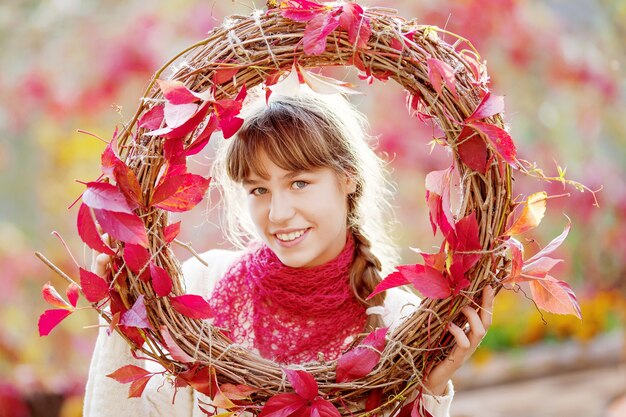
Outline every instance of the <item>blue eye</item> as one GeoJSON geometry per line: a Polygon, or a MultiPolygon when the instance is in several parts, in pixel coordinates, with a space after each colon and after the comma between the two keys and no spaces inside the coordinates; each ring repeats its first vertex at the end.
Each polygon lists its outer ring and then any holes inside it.
{"type": "Polygon", "coordinates": [[[266,194],[268,190],[266,188],[260,187],[259,187],[252,189],[250,192],[250,194],[259,196],[260,195],[266,194]]]}
{"type": "Polygon", "coordinates": [[[300,181],[295,181],[292,183],[292,187],[296,189],[301,189],[305,188],[308,184],[306,181],[298,180],[300,181]]]}

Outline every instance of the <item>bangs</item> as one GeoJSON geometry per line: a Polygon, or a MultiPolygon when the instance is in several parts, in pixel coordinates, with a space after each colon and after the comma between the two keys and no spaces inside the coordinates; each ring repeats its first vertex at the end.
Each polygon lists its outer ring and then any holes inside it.
{"type": "Polygon", "coordinates": [[[274,101],[260,112],[248,119],[234,138],[226,157],[226,167],[228,176],[235,182],[242,182],[252,174],[268,179],[268,172],[261,162],[260,156],[265,153],[270,160],[280,168],[289,171],[309,170],[322,167],[330,167],[336,170],[341,170],[336,155],[344,154],[337,148],[341,142],[336,136],[336,132],[328,121],[311,109],[307,109],[300,105],[289,102],[274,101]]]}

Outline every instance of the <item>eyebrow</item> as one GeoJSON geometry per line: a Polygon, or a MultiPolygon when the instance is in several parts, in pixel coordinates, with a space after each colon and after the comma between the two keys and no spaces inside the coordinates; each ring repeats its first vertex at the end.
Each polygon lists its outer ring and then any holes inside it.
{"type": "MultiPolygon", "coordinates": [[[[303,173],[307,171],[303,170],[297,170],[295,171],[291,171],[284,175],[281,179],[290,179],[302,174],[303,173]]],[[[247,178],[241,182],[245,185],[254,185],[259,183],[260,181],[255,179],[247,178]]],[[[263,180],[269,180],[269,177],[265,176],[259,175],[263,180]]]]}

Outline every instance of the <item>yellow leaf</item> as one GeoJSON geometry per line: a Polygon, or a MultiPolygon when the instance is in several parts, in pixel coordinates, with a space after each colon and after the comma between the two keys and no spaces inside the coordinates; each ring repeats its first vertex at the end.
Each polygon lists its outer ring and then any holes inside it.
{"type": "Polygon", "coordinates": [[[519,217],[505,233],[505,235],[514,235],[523,233],[538,226],[543,218],[546,210],[547,199],[548,197],[546,191],[542,191],[533,194],[528,197],[522,212],[519,217]]]}

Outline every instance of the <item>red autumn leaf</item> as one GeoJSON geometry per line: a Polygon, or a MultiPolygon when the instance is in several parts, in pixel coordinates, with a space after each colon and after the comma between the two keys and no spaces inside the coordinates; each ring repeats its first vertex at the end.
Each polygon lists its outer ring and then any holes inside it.
{"type": "Polygon", "coordinates": [[[164,158],[167,162],[168,166],[168,174],[173,166],[184,165],[186,171],[186,160],[184,148],[184,142],[182,138],[177,138],[165,141],[163,148],[163,154],[164,158]]]}
{"type": "Polygon", "coordinates": [[[173,284],[171,279],[167,271],[163,268],[150,261],[150,274],[152,278],[152,282],[153,288],[157,296],[162,297],[167,296],[171,292],[173,284]]]}
{"type": "Polygon", "coordinates": [[[219,390],[215,372],[212,368],[205,366],[201,366],[196,364],[189,369],[178,374],[177,379],[177,384],[183,383],[189,385],[195,390],[208,396],[212,399],[219,390]]]}
{"type": "Polygon", "coordinates": [[[280,3],[280,13],[283,17],[301,22],[305,22],[328,10],[327,7],[318,3],[306,0],[288,0],[280,3]]]}
{"type": "Polygon", "coordinates": [[[177,345],[174,339],[171,335],[169,331],[166,326],[161,326],[160,330],[163,341],[164,346],[174,360],[186,363],[194,362],[195,359],[190,356],[181,348],[177,345]]]}
{"type": "Polygon", "coordinates": [[[63,309],[71,310],[72,308],[68,302],[63,299],[57,291],[51,284],[52,283],[48,282],[42,287],[42,294],[45,301],[53,307],[57,307],[63,309]]]}
{"type": "Polygon", "coordinates": [[[341,28],[348,32],[348,38],[350,42],[360,48],[365,48],[371,35],[371,28],[369,19],[363,15],[363,10],[361,6],[355,3],[345,3],[341,6],[342,10],[340,17],[340,24],[341,28]]]}
{"type": "Polygon", "coordinates": [[[487,92],[475,110],[465,121],[467,123],[474,121],[483,119],[494,115],[500,113],[504,113],[504,96],[497,96],[493,95],[489,92],[487,92]]]}
{"type": "Polygon", "coordinates": [[[446,258],[445,247],[445,240],[441,245],[438,253],[426,253],[414,248],[415,252],[416,251],[423,257],[425,265],[430,267],[439,271],[444,271],[445,267],[446,258]]]}
{"type": "Polygon", "coordinates": [[[195,139],[184,152],[184,156],[190,156],[195,155],[202,151],[209,142],[211,136],[213,132],[217,129],[218,125],[218,120],[216,115],[212,113],[207,121],[205,126],[195,139]]]}
{"type": "Polygon", "coordinates": [[[136,204],[130,204],[122,192],[115,186],[107,183],[99,182],[89,182],[87,185],[87,189],[83,194],[82,199],[84,204],[94,209],[101,209],[109,211],[130,214],[137,208],[136,204]]]}
{"type": "Polygon", "coordinates": [[[423,295],[433,299],[443,299],[452,295],[452,290],[449,281],[443,273],[426,265],[416,264],[414,265],[401,265],[395,268],[423,295]]]}
{"type": "Polygon", "coordinates": [[[91,303],[97,303],[109,295],[109,285],[106,281],[96,274],[80,267],[79,271],[80,275],[80,281],[83,293],[86,299],[91,303]]]}
{"type": "Polygon", "coordinates": [[[199,175],[193,174],[185,174],[185,175],[169,178],[160,186],[155,191],[153,198],[157,203],[153,202],[153,206],[172,212],[182,212],[190,210],[198,204],[203,198],[210,184],[211,178],[205,178],[199,175]],[[174,193],[162,200],[162,196],[170,192],[173,187],[172,184],[180,182],[174,193]],[[160,192],[164,189],[167,189],[167,192],[160,192]]]}
{"type": "Polygon", "coordinates": [[[479,238],[479,225],[475,213],[472,212],[461,219],[455,224],[455,231],[447,236],[446,239],[449,243],[452,249],[456,251],[478,251],[482,249],[479,238]]]}
{"type": "Polygon", "coordinates": [[[457,146],[459,155],[464,164],[476,171],[485,174],[487,169],[487,163],[488,157],[487,146],[484,140],[479,136],[469,127],[464,126],[457,139],[457,146]]]}
{"type": "Polygon", "coordinates": [[[308,55],[320,55],[326,50],[326,41],[328,36],[339,24],[339,17],[340,9],[319,14],[309,21],[305,29],[303,37],[304,52],[308,55]]]}
{"type": "Polygon", "coordinates": [[[523,247],[520,242],[513,238],[509,238],[506,242],[506,244],[509,248],[511,252],[511,269],[509,274],[504,282],[516,281],[521,273],[523,264],[523,247]]]}
{"type": "Polygon", "coordinates": [[[504,130],[492,124],[475,121],[467,125],[473,128],[478,132],[486,137],[495,148],[499,155],[508,163],[515,166],[516,148],[510,135],[504,130]]]}
{"type": "Polygon", "coordinates": [[[542,257],[551,253],[559,247],[567,236],[571,227],[571,223],[568,218],[568,223],[561,234],[554,239],[545,247],[530,258],[526,260],[526,263],[530,263],[542,257]]]}
{"type": "Polygon", "coordinates": [[[139,295],[132,307],[121,315],[120,324],[121,325],[129,327],[142,328],[152,328],[152,327],[148,319],[147,312],[144,301],[144,295],[139,295]]]}
{"type": "Polygon", "coordinates": [[[241,68],[224,66],[217,69],[214,75],[213,80],[215,84],[219,85],[227,82],[232,80],[239,70],[241,68]]]}
{"type": "Polygon", "coordinates": [[[40,315],[38,323],[38,327],[40,336],[46,336],[63,320],[73,312],[71,310],[63,309],[53,309],[44,311],[45,312],[40,315]]]}
{"type": "Polygon", "coordinates": [[[375,388],[377,389],[370,390],[368,397],[365,403],[365,411],[371,411],[379,407],[382,403],[382,392],[383,392],[381,388],[375,388]]]}
{"type": "Polygon", "coordinates": [[[106,332],[109,337],[118,325],[121,315],[119,311],[118,311],[111,317],[111,321],[110,321],[106,332]]]}
{"type": "Polygon", "coordinates": [[[141,128],[151,130],[155,130],[160,128],[163,122],[164,118],[164,107],[163,103],[155,106],[154,105],[151,109],[144,113],[138,121],[138,127],[141,128]]]}
{"type": "Polygon", "coordinates": [[[149,281],[150,275],[147,265],[151,257],[150,252],[145,247],[135,244],[126,244],[124,248],[123,258],[126,264],[134,274],[141,274],[141,279],[145,282],[149,281]]]}
{"type": "Polygon", "coordinates": [[[198,101],[198,97],[183,84],[182,82],[174,80],[162,80],[158,79],[157,82],[164,96],[169,103],[176,105],[181,105],[193,103],[198,101]]]}
{"type": "Polygon", "coordinates": [[[79,295],[79,289],[77,285],[73,283],[70,283],[66,290],[66,295],[70,303],[74,308],[75,306],[76,308],[79,295]]]}
{"type": "Polygon", "coordinates": [[[146,386],[152,377],[154,375],[149,375],[138,379],[132,382],[129,388],[128,398],[137,398],[141,396],[146,386]]]}
{"type": "Polygon", "coordinates": [[[465,273],[479,260],[475,258],[468,258],[467,256],[459,255],[453,255],[453,261],[449,268],[448,278],[451,295],[455,296],[459,294],[461,290],[467,288],[471,283],[465,273]]]}
{"type": "Polygon", "coordinates": [[[94,209],[94,213],[97,220],[104,231],[109,234],[112,238],[126,243],[137,244],[146,247],[148,246],[148,239],[144,224],[140,217],[133,213],[122,213],[106,210],[94,209]]]}
{"type": "Polygon", "coordinates": [[[388,328],[379,328],[368,335],[359,345],[345,353],[338,359],[336,371],[336,381],[340,383],[354,380],[368,375],[380,361],[381,353],[384,349],[386,342],[385,338],[388,328]]]}
{"type": "Polygon", "coordinates": [[[410,283],[406,277],[398,271],[395,271],[391,273],[376,286],[374,290],[367,298],[368,300],[372,298],[376,295],[391,288],[409,284],[410,283]]]}
{"type": "Polygon", "coordinates": [[[181,221],[166,226],[163,230],[164,239],[166,243],[170,243],[177,237],[180,232],[181,221]]]}
{"type": "MultiPolygon", "coordinates": [[[[170,134],[175,129],[184,125],[198,113],[200,106],[196,104],[186,104],[176,105],[166,102],[164,106],[164,118],[166,122],[166,126],[146,133],[147,136],[160,136],[170,134]]],[[[174,136],[181,131],[174,132],[174,136]]],[[[188,125],[183,129],[187,129],[188,125]]]]}
{"type": "Polygon", "coordinates": [[[328,401],[320,397],[318,397],[312,401],[311,408],[310,417],[341,417],[340,413],[334,405],[328,401]]]}
{"type": "Polygon", "coordinates": [[[113,379],[122,384],[130,383],[145,377],[152,374],[148,371],[138,366],[132,365],[126,365],[107,375],[106,376],[113,379]]]}
{"type": "Polygon", "coordinates": [[[444,236],[448,235],[454,228],[454,222],[452,216],[450,198],[450,184],[453,165],[445,170],[431,172],[427,175],[425,180],[426,184],[426,198],[429,208],[429,213],[431,225],[434,234],[439,226],[444,236]]]}
{"type": "Polygon", "coordinates": [[[113,250],[105,244],[97,230],[90,208],[83,203],[81,203],[77,217],[77,227],[78,233],[83,242],[92,249],[96,250],[98,252],[113,256],[114,254],[113,250]]]}
{"type": "Polygon", "coordinates": [[[211,106],[208,102],[201,106],[195,114],[182,124],[179,126],[171,128],[171,130],[167,132],[163,132],[159,135],[167,139],[181,138],[187,135],[196,129],[205,118],[211,106]]]}
{"type": "Polygon", "coordinates": [[[534,280],[529,282],[532,297],[539,308],[552,313],[561,314],[570,314],[574,315],[580,319],[582,318],[581,311],[574,293],[570,286],[566,282],[558,280],[548,275],[543,279],[534,280]]]}
{"type": "Polygon", "coordinates": [[[302,370],[298,370],[284,369],[287,375],[287,378],[297,394],[304,398],[308,400],[313,400],[317,396],[318,392],[318,385],[314,378],[311,374],[307,372],[302,370]]]}
{"type": "Polygon", "coordinates": [[[547,194],[544,190],[533,194],[528,197],[524,206],[521,214],[503,235],[514,235],[523,233],[538,226],[545,214],[547,202],[547,194]]]}
{"type": "Polygon", "coordinates": [[[174,309],[181,314],[193,319],[207,319],[213,317],[212,309],[207,301],[202,296],[191,294],[188,294],[175,297],[170,297],[171,304],[174,309]]]}
{"type": "Polygon", "coordinates": [[[140,185],[135,173],[124,163],[119,159],[114,168],[114,175],[117,186],[127,199],[129,201],[139,206],[143,206],[143,196],[140,185]]]}
{"type": "Polygon", "coordinates": [[[220,391],[228,398],[235,401],[248,399],[252,394],[259,391],[258,389],[245,385],[241,384],[233,385],[235,384],[225,383],[220,386],[220,391]]]}
{"type": "Polygon", "coordinates": [[[116,154],[117,145],[114,137],[107,145],[101,156],[101,170],[104,175],[110,179],[114,179],[114,169],[116,164],[119,159],[116,154]]]}
{"type": "Polygon", "coordinates": [[[236,405],[222,392],[220,387],[218,387],[218,390],[214,397],[212,402],[211,403],[212,406],[222,409],[227,409],[225,410],[231,409],[236,407],[236,405]]]}
{"type": "Polygon", "coordinates": [[[287,417],[297,412],[302,408],[307,406],[307,400],[297,394],[291,393],[286,393],[284,394],[277,394],[270,398],[265,404],[261,410],[259,417],[287,417]]]}
{"type": "Polygon", "coordinates": [[[561,259],[556,259],[548,257],[541,257],[529,263],[528,262],[523,265],[521,272],[523,276],[527,277],[531,277],[540,279],[546,277],[549,273],[555,266],[564,261],[561,259]]]}
{"type": "Polygon", "coordinates": [[[435,90],[440,94],[442,93],[443,86],[447,87],[454,97],[458,99],[458,94],[456,88],[456,80],[453,68],[448,64],[440,60],[433,58],[428,58],[427,61],[428,71],[428,75],[430,82],[435,90]]]}

